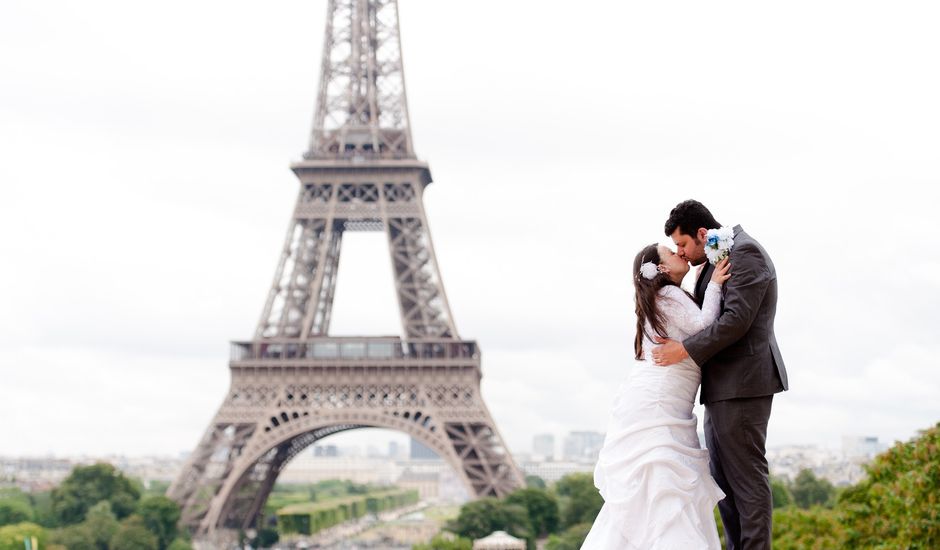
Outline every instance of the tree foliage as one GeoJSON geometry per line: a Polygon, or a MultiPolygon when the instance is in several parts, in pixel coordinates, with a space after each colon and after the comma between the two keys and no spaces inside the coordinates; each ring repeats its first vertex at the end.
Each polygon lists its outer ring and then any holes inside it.
{"type": "Polygon", "coordinates": [[[555,484],[555,490],[562,498],[562,527],[567,528],[582,523],[593,523],[603,504],[603,499],[594,484],[592,473],[576,473],[564,476],[555,484]]]}
{"type": "Polygon", "coordinates": [[[540,477],[536,475],[529,474],[525,476],[525,482],[527,487],[542,489],[546,489],[547,486],[544,480],[540,477]]]}
{"type": "Polygon", "coordinates": [[[592,526],[592,522],[587,522],[576,524],[568,528],[560,534],[549,536],[545,547],[546,550],[579,550],[581,546],[588,534],[592,526]]]}
{"type": "Polygon", "coordinates": [[[940,422],[910,442],[898,444],[878,457],[867,469],[867,479],[842,493],[839,504],[847,531],[847,545],[852,547],[921,549],[940,548],[940,422]]]}
{"type": "Polygon", "coordinates": [[[806,510],[793,506],[790,506],[773,511],[773,547],[778,550],[836,550],[844,548],[844,530],[835,511],[818,506],[806,510]]]}
{"type": "Polygon", "coordinates": [[[168,550],[192,550],[191,544],[182,539],[176,539],[168,546],[168,550]]]}
{"type": "Polygon", "coordinates": [[[458,517],[449,524],[448,529],[461,536],[473,540],[482,538],[498,530],[504,531],[513,536],[526,539],[530,546],[534,546],[534,537],[527,510],[523,505],[509,503],[499,499],[489,497],[470,502],[461,507],[458,517]]]}
{"type": "Polygon", "coordinates": [[[109,541],[117,531],[120,525],[114,514],[108,501],[101,501],[90,508],[87,513],[85,521],[81,525],[86,527],[91,532],[95,546],[99,550],[108,550],[109,541]]]}
{"type": "Polygon", "coordinates": [[[24,547],[24,538],[29,537],[35,537],[41,548],[44,548],[46,543],[46,531],[40,526],[30,522],[20,522],[22,523],[13,524],[0,527],[0,550],[22,550],[24,547]]]}
{"type": "Polygon", "coordinates": [[[159,550],[159,541],[158,537],[147,529],[142,518],[137,515],[132,515],[121,522],[120,526],[111,539],[109,545],[109,550],[159,550]]]}
{"type": "Polygon", "coordinates": [[[25,522],[34,520],[34,514],[28,500],[9,498],[0,499],[0,526],[25,522]]]}
{"type": "Polygon", "coordinates": [[[560,521],[558,500],[554,495],[543,489],[529,487],[517,490],[507,496],[504,500],[510,504],[517,504],[526,509],[533,533],[537,537],[545,536],[556,531],[560,521]]]}
{"type": "Polygon", "coordinates": [[[157,537],[160,550],[165,550],[178,534],[177,525],[181,512],[179,506],[172,500],[164,496],[151,496],[140,501],[137,511],[147,529],[157,537]]]}
{"type": "Polygon", "coordinates": [[[782,508],[793,504],[793,497],[785,480],[771,476],[771,489],[774,509],[782,508]]]}
{"type": "Polygon", "coordinates": [[[467,538],[456,536],[449,536],[442,534],[438,534],[428,543],[413,545],[412,550],[472,550],[473,541],[467,538]]]}
{"type": "Polygon", "coordinates": [[[61,525],[77,524],[83,521],[88,510],[100,501],[108,501],[117,518],[124,518],[134,511],[137,501],[140,497],[140,489],[111,464],[99,463],[89,466],[77,466],[71,473],[52,493],[52,502],[53,510],[61,525]]]}
{"type": "Polygon", "coordinates": [[[827,480],[816,477],[810,469],[804,469],[799,472],[794,481],[790,487],[790,491],[797,506],[804,509],[808,509],[814,506],[819,505],[823,506],[828,505],[831,507],[833,499],[835,495],[835,489],[831,483],[827,480]]]}

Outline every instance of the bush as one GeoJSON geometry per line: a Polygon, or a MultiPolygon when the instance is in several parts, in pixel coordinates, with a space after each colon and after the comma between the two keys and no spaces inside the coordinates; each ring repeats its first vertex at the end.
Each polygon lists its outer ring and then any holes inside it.
{"type": "Polygon", "coordinates": [[[842,511],[847,532],[847,545],[855,547],[923,549],[940,547],[940,423],[924,431],[921,436],[907,443],[900,443],[878,457],[867,469],[868,476],[865,480],[843,492],[840,496],[839,507],[842,511]]]}
{"type": "Polygon", "coordinates": [[[91,530],[85,524],[78,524],[54,530],[49,535],[50,543],[61,545],[70,550],[99,550],[100,548],[107,549],[107,543],[103,546],[99,547],[96,542],[96,538],[91,530]]]}
{"type": "Polygon", "coordinates": [[[45,531],[41,526],[28,522],[19,523],[0,527],[0,550],[22,550],[24,547],[24,537],[36,537],[41,549],[46,545],[46,535],[45,531]]]}
{"type": "Polygon", "coordinates": [[[438,534],[429,543],[413,545],[412,550],[472,550],[473,541],[463,537],[451,535],[438,534]]]}
{"type": "Polygon", "coordinates": [[[559,535],[551,535],[548,539],[544,550],[579,550],[592,527],[592,523],[585,522],[571,526],[559,535]]]}
{"type": "Polygon", "coordinates": [[[790,493],[792,494],[794,502],[800,507],[804,509],[808,509],[813,506],[820,505],[832,507],[835,495],[835,489],[829,481],[816,477],[811,470],[805,469],[799,472],[790,488],[790,493]]]}
{"type": "Polygon", "coordinates": [[[771,479],[771,487],[773,503],[773,508],[776,509],[786,507],[793,503],[793,497],[785,481],[772,476],[771,479]]]}
{"type": "Polygon", "coordinates": [[[119,528],[111,539],[109,545],[109,550],[159,550],[159,542],[158,537],[149,531],[144,524],[143,519],[139,516],[133,515],[123,521],[119,528]]]}
{"type": "Polygon", "coordinates": [[[28,501],[24,501],[21,499],[5,498],[0,501],[0,526],[25,522],[32,521],[34,518],[33,510],[28,501]]]}
{"type": "Polygon", "coordinates": [[[792,506],[781,509],[775,510],[773,514],[773,547],[778,550],[837,550],[845,547],[844,540],[845,531],[839,522],[837,512],[817,506],[809,510],[805,510],[792,506]]]}

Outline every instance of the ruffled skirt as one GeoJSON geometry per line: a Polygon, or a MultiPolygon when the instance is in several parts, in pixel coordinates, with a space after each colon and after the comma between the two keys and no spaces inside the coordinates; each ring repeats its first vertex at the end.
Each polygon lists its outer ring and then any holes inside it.
{"type": "Polygon", "coordinates": [[[693,402],[700,380],[700,370],[689,362],[661,368],[648,362],[638,362],[631,376],[619,387],[609,421],[604,444],[594,471],[594,482],[605,502],[582,546],[582,550],[721,549],[713,513],[715,506],[725,495],[710,475],[708,453],[700,445],[696,429],[697,419],[692,412],[693,402]]]}

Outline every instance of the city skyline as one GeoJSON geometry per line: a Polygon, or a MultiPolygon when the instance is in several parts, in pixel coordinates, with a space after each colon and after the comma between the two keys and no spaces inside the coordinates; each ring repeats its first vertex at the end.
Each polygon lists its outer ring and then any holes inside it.
{"type": "MultiPolygon", "coordinates": [[[[461,336],[477,340],[483,352],[483,395],[512,451],[528,448],[535,433],[604,432],[613,391],[632,365],[632,255],[642,244],[665,239],[660,228],[672,205],[688,197],[700,198],[727,224],[740,223],[767,246],[781,278],[777,333],[793,389],[776,398],[767,446],[835,442],[851,432],[904,441],[940,420],[940,374],[930,365],[937,352],[940,256],[929,244],[940,172],[937,165],[940,76],[921,70],[940,46],[925,17],[848,3],[791,5],[787,14],[742,3],[727,7],[608,6],[610,17],[598,22],[587,10],[540,9],[546,21],[520,39],[514,28],[536,4],[483,4],[476,10],[405,2],[401,14],[415,147],[436,177],[425,198],[438,258],[461,336]],[[778,26],[742,28],[731,15],[742,10],[756,19],[783,17],[778,26]],[[826,30],[847,16],[855,22],[835,44],[826,30]],[[569,43],[552,32],[563,24],[577,30],[569,43]],[[482,45],[473,29],[493,29],[482,45]],[[459,17],[466,25],[437,25],[459,17]],[[869,43],[872,28],[884,42],[869,43]]],[[[268,287],[297,185],[286,165],[303,151],[313,109],[324,7],[318,2],[289,2],[258,11],[218,4],[169,3],[147,13],[117,2],[49,7],[14,1],[0,22],[0,45],[23,54],[3,60],[0,142],[7,153],[0,167],[1,254],[0,370],[0,415],[17,420],[0,426],[1,454],[168,453],[191,450],[228,387],[228,341],[250,337],[268,287]],[[178,31],[170,44],[157,29],[178,31]]],[[[344,246],[334,319],[334,334],[399,334],[386,244],[380,235],[354,235],[344,246]]]]}

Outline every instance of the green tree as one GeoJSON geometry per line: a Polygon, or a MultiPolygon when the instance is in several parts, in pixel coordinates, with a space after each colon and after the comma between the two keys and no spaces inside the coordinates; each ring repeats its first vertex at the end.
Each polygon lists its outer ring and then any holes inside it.
{"type": "Polygon", "coordinates": [[[507,503],[495,498],[489,497],[467,503],[463,505],[457,518],[447,528],[460,536],[474,540],[484,537],[498,530],[502,530],[514,536],[526,539],[528,543],[534,546],[534,535],[529,521],[528,512],[523,506],[507,503]]]}
{"type": "Polygon", "coordinates": [[[120,527],[119,523],[111,508],[111,504],[107,501],[101,501],[90,508],[87,513],[85,521],[81,525],[86,526],[93,536],[95,545],[98,550],[108,550],[110,540],[120,527]]]}
{"type": "Polygon", "coordinates": [[[25,522],[34,520],[34,512],[27,499],[26,501],[18,498],[5,498],[0,501],[0,526],[25,522]]]}
{"type": "Polygon", "coordinates": [[[267,548],[273,545],[279,541],[279,534],[277,529],[269,527],[263,527],[258,530],[258,533],[256,539],[256,545],[260,548],[267,548]]]}
{"type": "Polygon", "coordinates": [[[140,496],[139,488],[110,464],[100,463],[89,466],[80,466],[75,468],[59,487],[53,490],[52,497],[53,510],[63,526],[82,522],[89,508],[103,500],[109,501],[117,518],[124,518],[133,511],[140,496]]]}
{"type": "Polygon", "coordinates": [[[0,550],[23,550],[24,546],[24,538],[29,537],[36,537],[41,549],[45,546],[47,539],[45,530],[40,526],[36,524],[28,522],[20,522],[22,523],[13,524],[0,527],[0,550]]]}
{"type": "Polygon", "coordinates": [[[51,528],[58,526],[58,519],[53,509],[52,496],[52,490],[30,493],[29,497],[30,503],[34,511],[35,522],[42,526],[51,528]]]}
{"type": "Polygon", "coordinates": [[[140,501],[137,512],[142,519],[143,523],[151,533],[157,536],[160,550],[165,550],[170,543],[178,535],[177,523],[180,517],[180,509],[178,504],[165,496],[150,496],[140,501]]]}
{"type": "Polygon", "coordinates": [[[143,491],[143,495],[148,496],[154,496],[165,495],[171,482],[158,480],[153,480],[148,483],[143,491]]]}
{"type": "Polygon", "coordinates": [[[525,476],[525,482],[527,487],[542,489],[546,489],[547,486],[544,480],[540,476],[529,474],[525,476]]]}
{"type": "Polygon", "coordinates": [[[603,504],[603,500],[593,482],[593,475],[589,473],[577,473],[564,476],[555,484],[555,492],[562,497],[562,526],[568,528],[581,523],[593,523],[603,504]]]}
{"type": "Polygon", "coordinates": [[[438,534],[429,543],[417,544],[412,546],[412,550],[472,550],[473,541],[467,538],[456,536],[449,536],[442,534],[438,534]]]}
{"type": "Polygon", "coordinates": [[[896,444],[893,448],[878,456],[867,469],[867,479],[840,494],[838,507],[842,512],[847,532],[847,546],[861,548],[887,548],[924,549],[940,548],[940,423],[909,442],[896,444]]]}
{"type": "Polygon", "coordinates": [[[847,547],[844,540],[845,530],[839,522],[838,517],[835,511],[816,506],[807,511],[793,506],[773,510],[773,548],[777,550],[838,550],[847,547]]]}
{"type": "Polygon", "coordinates": [[[575,524],[559,534],[549,536],[545,547],[546,550],[579,550],[592,526],[592,523],[584,522],[586,523],[575,524]]]}
{"type": "Polygon", "coordinates": [[[814,505],[823,505],[830,504],[835,494],[835,490],[833,486],[829,481],[816,477],[810,469],[804,469],[799,472],[791,486],[790,491],[796,504],[803,509],[807,509],[814,505]]]}
{"type": "MultiPolygon", "coordinates": [[[[88,526],[83,523],[69,526],[53,530],[49,534],[49,543],[61,545],[65,547],[69,550],[99,550],[94,533],[90,530],[88,526]]],[[[103,548],[107,550],[107,544],[103,548]]]]}
{"type": "Polygon", "coordinates": [[[120,526],[111,539],[109,545],[110,550],[159,550],[159,541],[156,535],[150,532],[145,525],[142,518],[136,515],[132,515],[121,522],[120,526]]]}
{"type": "Polygon", "coordinates": [[[505,502],[522,506],[526,509],[533,534],[537,537],[545,536],[556,531],[560,522],[558,499],[546,490],[529,487],[517,490],[511,493],[505,498],[505,502]]]}
{"type": "Polygon", "coordinates": [[[190,543],[182,539],[176,539],[168,546],[167,550],[192,550],[192,547],[190,543]]]}
{"type": "Polygon", "coordinates": [[[771,482],[771,487],[773,503],[773,508],[776,509],[791,505],[793,502],[793,498],[785,481],[772,476],[770,480],[771,482]]]}

